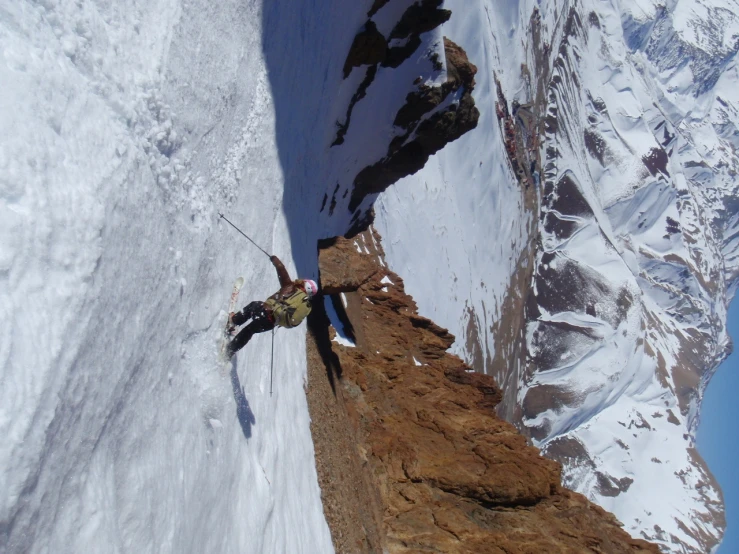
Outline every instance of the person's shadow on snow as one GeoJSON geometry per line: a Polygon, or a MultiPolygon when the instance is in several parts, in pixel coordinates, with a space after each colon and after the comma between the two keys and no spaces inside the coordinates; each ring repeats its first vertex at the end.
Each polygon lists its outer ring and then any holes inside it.
{"type": "Polygon", "coordinates": [[[231,380],[234,397],[236,404],[236,409],[237,417],[243,433],[247,440],[251,437],[251,427],[255,424],[256,420],[247,400],[237,372],[237,365],[234,359],[231,364],[231,380]]]}

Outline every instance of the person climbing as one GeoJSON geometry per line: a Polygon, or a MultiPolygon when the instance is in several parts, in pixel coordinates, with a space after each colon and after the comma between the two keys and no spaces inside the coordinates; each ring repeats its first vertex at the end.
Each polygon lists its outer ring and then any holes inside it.
{"type": "Polygon", "coordinates": [[[271,255],[270,260],[276,269],[281,289],[264,301],[252,301],[239,312],[232,312],[229,316],[229,332],[251,320],[230,342],[228,346],[229,355],[232,356],[247,344],[254,334],[271,330],[276,326],[291,328],[299,325],[312,309],[311,300],[318,292],[318,287],[315,281],[307,279],[292,280],[284,266],[277,256],[271,255]]]}

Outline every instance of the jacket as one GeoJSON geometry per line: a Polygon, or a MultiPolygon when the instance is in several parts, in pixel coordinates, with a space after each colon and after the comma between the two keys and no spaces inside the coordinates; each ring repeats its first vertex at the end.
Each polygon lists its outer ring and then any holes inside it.
{"type": "Polygon", "coordinates": [[[289,328],[298,326],[311,311],[311,305],[310,298],[301,286],[297,285],[302,281],[295,281],[291,280],[284,266],[276,256],[269,257],[277,272],[281,288],[264,302],[264,308],[270,320],[276,325],[289,328]]]}
{"type": "Polygon", "coordinates": [[[273,255],[270,259],[276,269],[281,289],[279,290],[269,297],[279,302],[293,295],[298,289],[296,282],[292,280],[283,264],[278,257],[273,255]]]}

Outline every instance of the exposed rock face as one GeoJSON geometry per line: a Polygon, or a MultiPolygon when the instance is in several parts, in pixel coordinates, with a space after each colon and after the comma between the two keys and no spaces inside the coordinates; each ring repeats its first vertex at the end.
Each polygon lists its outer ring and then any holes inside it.
{"type": "Polygon", "coordinates": [[[444,37],[439,26],[450,18],[452,12],[441,8],[442,0],[376,0],[367,14],[368,18],[358,31],[344,61],[340,99],[336,105],[335,133],[330,154],[336,161],[321,179],[327,184],[319,213],[325,221],[328,236],[362,228],[371,211],[374,196],[401,178],[419,171],[433,154],[477,125],[479,114],[472,96],[476,67],[468,60],[464,50],[444,37]]]}
{"type": "Polygon", "coordinates": [[[417,3],[413,3],[404,11],[387,38],[378,31],[377,26],[372,18],[389,0],[377,0],[368,14],[369,18],[364,29],[357,34],[351,48],[344,66],[344,79],[348,76],[352,68],[362,65],[371,65],[379,63],[386,67],[397,68],[415,52],[422,43],[421,35],[434,29],[450,19],[451,11],[440,8],[444,0],[422,0],[417,3]]]}
{"type": "Polygon", "coordinates": [[[388,49],[387,58],[383,61],[383,65],[391,67],[397,67],[411,55],[421,44],[421,35],[437,27],[449,19],[452,13],[448,10],[439,9],[444,0],[422,0],[418,3],[412,4],[405,12],[390,34],[389,39],[401,44],[388,49]]]}
{"type": "Polygon", "coordinates": [[[350,239],[338,238],[322,244],[319,261],[324,292],[345,294],[346,310],[342,301],[333,303],[344,322],[332,321],[356,342],[353,348],[328,340],[336,335],[320,305],[313,312],[308,342],[310,386],[308,390],[321,485],[337,552],[375,552],[380,544],[386,552],[504,553],[523,552],[658,552],[657,546],[629,537],[610,514],[560,486],[560,464],[544,458],[510,424],[496,417],[494,409],[502,394],[491,377],[474,373],[457,357],[446,352],[455,338],[428,319],[418,315],[414,301],[404,291],[402,279],[385,267],[377,233],[369,229],[350,239]],[[344,477],[363,468],[345,492],[329,485],[336,476],[344,477]],[[355,535],[348,539],[340,528],[342,519],[354,521],[355,535]],[[353,437],[356,446],[350,448],[340,437],[353,437]],[[332,517],[332,509],[342,512],[342,518],[332,517]],[[374,516],[366,507],[377,506],[374,516]]]}
{"type": "MultiPolygon", "coordinates": [[[[464,50],[444,37],[442,50],[440,38],[433,48],[421,55],[425,62],[414,67],[414,84],[393,122],[393,138],[384,157],[359,171],[354,181],[348,207],[353,213],[367,195],[382,191],[402,177],[415,173],[423,167],[430,156],[477,125],[479,114],[471,94],[477,69],[468,59],[464,50]],[[446,78],[442,83],[437,79],[443,74],[446,67],[446,78]]],[[[337,134],[332,146],[343,145],[355,107],[367,94],[378,73],[379,68],[398,68],[413,55],[417,54],[425,36],[449,19],[451,12],[440,8],[443,0],[423,0],[409,5],[392,28],[384,36],[372,18],[387,2],[376,2],[369,14],[370,18],[356,36],[344,63],[343,74],[345,78],[355,69],[366,65],[365,76],[352,97],[343,120],[337,123],[337,134]]]]}
{"type": "Polygon", "coordinates": [[[407,95],[405,104],[396,115],[394,124],[406,131],[392,140],[385,158],[359,172],[355,180],[349,210],[355,209],[366,195],[381,192],[399,179],[416,172],[424,166],[429,157],[476,126],[479,118],[479,113],[471,94],[474,87],[474,76],[477,69],[468,59],[464,50],[445,37],[444,42],[447,66],[447,81],[439,87],[423,85],[407,95]],[[446,104],[453,95],[459,95],[458,101],[446,104]]]}
{"type": "Polygon", "coordinates": [[[353,67],[358,67],[362,65],[374,65],[380,63],[386,58],[387,52],[387,41],[383,35],[379,32],[375,23],[370,20],[366,24],[364,29],[357,34],[354,40],[344,65],[343,72],[345,78],[349,75],[353,67]]]}

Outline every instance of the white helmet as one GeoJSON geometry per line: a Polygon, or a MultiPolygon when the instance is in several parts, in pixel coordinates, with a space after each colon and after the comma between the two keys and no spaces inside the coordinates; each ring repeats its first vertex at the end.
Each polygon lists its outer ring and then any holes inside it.
{"type": "Polygon", "coordinates": [[[318,284],[314,281],[306,278],[303,282],[303,286],[306,293],[309,298],[311,298],[318,293],[318,284]]]}

